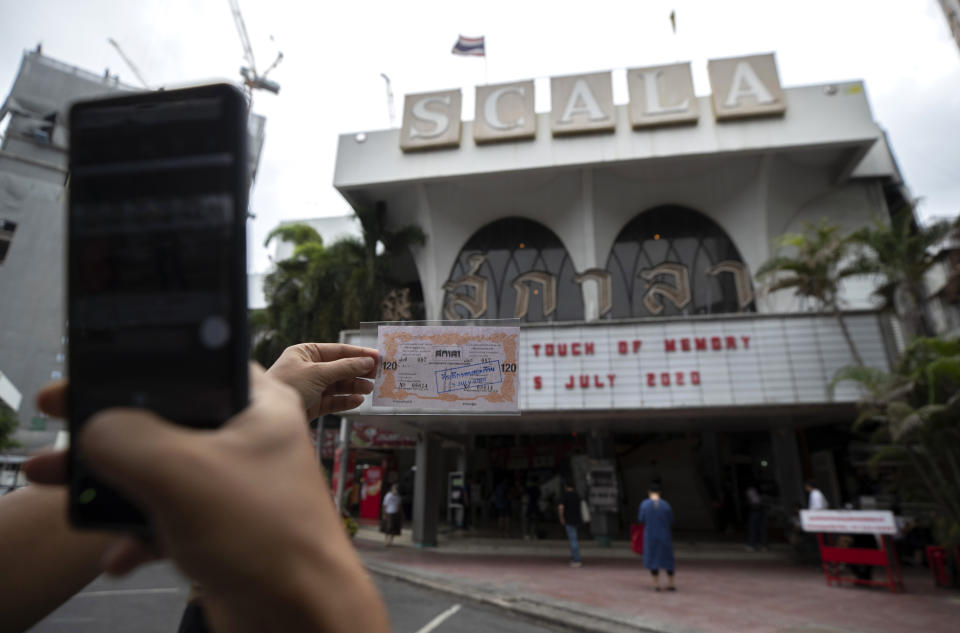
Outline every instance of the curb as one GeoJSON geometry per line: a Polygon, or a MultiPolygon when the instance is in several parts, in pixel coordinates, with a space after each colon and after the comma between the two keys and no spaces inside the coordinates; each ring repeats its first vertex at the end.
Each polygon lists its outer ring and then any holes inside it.
{"type": "MultiPolygon", "coordinates": [[[[443,543],[438,546],[426,549],[438,555],[500,555],[507,556],[518,555],[538,557],[566,557],[568,547],[565,541],[551,546],[538,545],[532,547],[521,542],[485,543],[460,543],[453,541],[443,543]]],[[[715,549],[685,546],[681,544],[675,548],[675,558],[682,561],[693,560],[702,561],[707,560],[733,562],[792,562],[791,553],[780,548],[770,550],[766,552],[746,552],[740,546],[715,549]]],[[[639,560],[639,556],[623,545],[605,548],[585,546],[581,542],[581,551],[592,559],[605,560],[639,560]]],[[[382,535],[371,530],[359,530],[353,539],[367,543],[383,544],[382,535]]],[[[393,546],[397,548],[418,548],[408,540],[395,540],[393,546]]]]}
{"type": "Polygon", "coordinates": [[[371,573],[423,587],[471,601],[489,605],[570,630],[588,633],[678,633],[678,629],[667,627],[653,628],[613,617],[598,611],[571,608],[562,603],[522,596],[514,597],[488,590],[481,585],[468,586],[432,578],[422,573],[412,573],[407,567],[363,559],[364,566],[371,573]]]}

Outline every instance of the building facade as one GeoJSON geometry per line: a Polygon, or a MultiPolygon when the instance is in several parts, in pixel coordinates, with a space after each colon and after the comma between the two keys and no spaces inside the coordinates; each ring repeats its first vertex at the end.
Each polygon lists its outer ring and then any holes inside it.
{"type": "Polygon", "coordinates": [[[39,49],[25,52],[13,85],[0,110],[0,123],[6,124],[0,151],[0,221],[5,227],[0,239],[4,241],[0,251],[0,369],[23,396],[19,405],[20,430],[16,437],[27,449],[52,444],[57,431],[63,428],[62,422],[49,420],[34,406],[34,393],[46,383],[65,377],[66,365],[64,259],[68,132],[67,112],[72,101],[133,90],[108,73],[98,76],[44,56],[39,49]]]}
{"type": "MultiPolygon", "coordinates": [[[[883,132],[874,120],[861,82],[781,88],[773,54],[709,61],[711,95],[695,96],[688,63],[551,79],[551,112],[533,112],[533,81],[477,87],[475,121],[461,121],[459,90],[407,95],[402,128],[340,136],[334,183],[354,208],[384,205],[391,228],[417,224],[427,235],[427,244],[412,251],[408,284],[420,284],[428,320],[520,319],[522,326],[521,417],[381,416],[361,407],[354,417],[362,422],[417,437],[413,499],[414,540],[423,544],[435,543],[437,520],[447,506],[443,488],[450,471],[464,474],[486,496],[502,480],[519,491],[534,480],[543,484],[559,473],[574,474],[582,493],[598,500],[591,531],[601,540],[623,534],[650,480],[660,480],[676,509],[681,530],[722,530],[743,520],[744,487],[758,484],[785,514],[802,502],[802,478],[815,476],[836,505],[858,494],[858,472],[846,462],[859,448],[848,432],[858,394],[847,385],[830,386],[834,371],[853,362],[852,343],[868,365],[886,368],[896,353],[897,337],[888,317],[875,313],[870,280],[851,281],[844,288],[844,319],[821,315],[788,292],[764,293],[753,274],[772,254],[773,239],[825,218],[846,228],[860,227],[898,207],[909,198],[883,132]],[[615,472],[614,484],[602,494],[586,487],[590,472],[615,472]],[[630,103],[614,104],[611,82],[626,80],[630,103]]],[[[375,345],[375,331],[344,332],[344,341],[375,345]]]]}
{"type": "MultiPolygon", "coordinates": [[[[12,88],[0,108],[0,124],[6,125],[0,145],[0,373],[13,389],[0,389],[0,397],[19,414],[20,428],[15,438],[23,444],[22,452],[53,445],[57,431],[64,429],[63,421],[50,420],[35,407],[34,394],[49,381],[66,377],[65,268],[64,247],[68,173],[68,111],[72,102],[136,90],[108,73],[97,75],[44,56],[39,48],[25,52],[12,88]],[[5,393],[21,395],[6,399],[5,393]]],[[[250,171],[255,175],[264,138],[264,117],[250,114],[250,171]]]]}

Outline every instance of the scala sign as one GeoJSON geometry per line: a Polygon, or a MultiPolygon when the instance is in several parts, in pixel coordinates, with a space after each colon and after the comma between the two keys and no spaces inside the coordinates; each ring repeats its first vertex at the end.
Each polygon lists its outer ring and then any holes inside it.
{"type": "MultiPolygon", "coordinates": [[[[714,116],[718,121],[743,118],[784,114],[786,105],[773,54],[710,60],[708,64],[714,116]]],[[[628,111],[634,130],[665,125],[696,124],[700,115],[689,62],[667,65],[628,69],[627,79],[630,102],[628,111]]],[[[614,131],[616,124],[611,71],[551,78],[551,102],[550,125],[553,136],[614,131]]],[[[534,109],[534,81],[527,81],[477,87],[473,137],[476,144],[529,139],[536,137],[536,115],[534,109]]],[[[458,147],[461,141],[461,91],[456,90],[406,95],[399,147],[404,151],[458,147]]]]}

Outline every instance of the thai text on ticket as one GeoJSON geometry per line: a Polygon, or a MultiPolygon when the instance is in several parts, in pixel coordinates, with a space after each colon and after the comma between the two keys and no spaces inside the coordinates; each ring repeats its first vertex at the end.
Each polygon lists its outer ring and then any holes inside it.
{"type": "Polygon", "coordinates": [[[378,346],[380,361],[373,394],[373,408],[390,408],[398,411],[411,410],[458,411],[465,413],[519,413],[519,327],[441,326],[403,326],[381,325],[378,329],[378,346]]]}

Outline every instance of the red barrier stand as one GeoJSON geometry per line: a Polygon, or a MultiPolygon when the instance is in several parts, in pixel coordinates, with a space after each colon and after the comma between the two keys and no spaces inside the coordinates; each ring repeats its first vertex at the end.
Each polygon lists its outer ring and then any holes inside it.
{"type": "Polygon", "coordinates": [[[926,547],[926,556],[928,564],[932,574],[935,586],[940,587],[946,587],[950,586],[950,580],[947,565],[947,552],[944,547],[931,545],[926,547]]]}
{"type": "Polygon", "coordinates": [[[817,533],[819,547],[823,568],[828,586],[835,582],[840,585],[844,582],[873,586],[884,586],[889,588],[891,592],[905,591],[901,570],[895,549],[891,547],[892,543],[889,537],[885,535],[877,535],[880,545],[879,549],[854,548],[850,547],[837,547],[827,543],[823,533],[817,533]],[[887,580],[883,581],[866,580],[841,574],[841,564],[869,565],[886,568],[887,580]]]}

